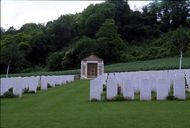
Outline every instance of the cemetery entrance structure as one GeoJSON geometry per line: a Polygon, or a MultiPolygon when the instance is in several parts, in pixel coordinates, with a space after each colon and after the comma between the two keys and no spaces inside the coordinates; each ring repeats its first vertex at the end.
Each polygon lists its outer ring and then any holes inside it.
{"type": "Polygon", "coordinates": [[[100,75],[104,73],[104,63],[102,59],[93,54],[91,54],[91,55],[85,58],[81,61],[81,79],[91,79],[95,78],[100,75]]]}

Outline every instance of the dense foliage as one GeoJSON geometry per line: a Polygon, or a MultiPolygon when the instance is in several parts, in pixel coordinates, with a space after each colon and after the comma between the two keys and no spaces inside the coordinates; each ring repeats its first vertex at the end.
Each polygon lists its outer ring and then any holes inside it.
{"type": "Polygon", "coordinates": [[[184,52],[184,55],[190,56],[190,11],[190,2],[185,0],[177,1],[164,0],[160,2],[155,1],[144,7],[143,7],[142,11],[134,11],[130,9],[127,0],[107,0],[106,2],[99,4],[88,6],[82,13],[63,15],[53,21],[49,21],[46,25],[42,24],[29,23],[25,24],[18,30],[11,26],[6,32],[2,27],[1,30],[1,42],[0,46],[1,50],[1,60],[0,64],[1,68],[1,73],[6,73],[7,67],[9,67],[11,73],[22,72],[30,72],[36,70],[48,70],[52,71],[57,70],[65,70],[79,68],[80,66],[80,60],[92,53],[96,54],[105,60],[106,64],[121,62],[125,62],[137,60],[142,60],[158,58],[169,56],[174,56],[179,55],[179,50],[184,52]]]}

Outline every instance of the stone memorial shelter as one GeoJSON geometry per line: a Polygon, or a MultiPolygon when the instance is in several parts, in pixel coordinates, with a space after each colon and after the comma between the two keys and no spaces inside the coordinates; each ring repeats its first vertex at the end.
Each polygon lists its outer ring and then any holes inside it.
{"type": "Polygon", "coordinates": [[[104,61],[100,58],[93,54],[91,54],[91,55],[85,58],[81,61],[81,79],[91,79],[95,78],[100,75],[104,73],[104,61]]]}

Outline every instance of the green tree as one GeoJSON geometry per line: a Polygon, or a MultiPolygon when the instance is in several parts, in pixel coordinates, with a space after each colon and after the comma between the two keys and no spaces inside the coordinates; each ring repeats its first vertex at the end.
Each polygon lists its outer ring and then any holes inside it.
{"type": "Polygon", "coordinates": [[[57,20],[56,19],[53,23],[49,22],[46,27],[47,27],[46,34],[47,32],[47,34],[51,39],[51,43],[55,46],[56,50],[60,50],[64,47],[65,47],[69,46],[73,39],[78,35],[77,28],[77,23],[75,15],[64,15],[60,16],[57,20]]]}
{"type": "Polygon", "coordinates": [[[39,24],[31,23],[27,23],[23,25],[19,30],[19,32],[21,32],[27,34],[35,34],[37,32],[46,30],[45,29],[45,28],[44,24],[39,24]]]}
{"type": "Polygon", "coordinates": [[[66,69],[79,68],[80,64],[80,61],[85,57],[91,54],[92,53],[96,53],[97,51],[97,45],[95,40],[88,37],[86,37],[84,36],[75,43],[74,46],[73,46],[66,52],[62,62],[63,68],[66,69]]]}
{"type": "Polygon", "coordinates": [[[100,57],[104,59],[107,63],[118,62],[116,61],[121,61],[121,54],[124,49],[125,49],[125,45],[120,37],[120,36],[117,31],[117,27],[113,19],[107,19],[103,25],[101,27],[96,35],[98,44],[98,53],[100,57]]]}
{"type": "Polygon", "coordinates": [[[32,48],[31,49],[30,43],[26,42],[20,42],[18,45],[19,51],[25,56],[27,56],[30,52],[32,48]]]}
{"type": "Polygon", "coordinates": [[[62,61],[65,55],[65,51],[63,50],[61,51],[55,52],[51,54],[50,55],[47,59],[47,64],[48,70],[53,71],[55,71],[62,70],[63,66],[62,68],[62,61]]]}
{"type": "MultiPolygon", "coordinates": [[[[4,67],[7,65],[6,71],[6,75],[8,78],[9,71],[11,67],[12,64],[13,70],[14,71],[17,69],[20,69],[23,65],[23,64],[25,61],[23,54],[20,52],[18,47],[17,44],[13,43],[12,42],[8,43],[1,42],[1,66],[4,67]],[[15,67],[16,69],[14,69],[15,67]]],[[[2,71],[5,73],[4,71],[6,70],[3,69],[2,71]]]]}
{"type": "Polygon", "coordinates": [[[33,65],[45,65],[46,63],[46,61],[48,54],[54,51],[55,53],[56,48],[54,47],[57,47],[53,44],[52,44],[51,40],[52,38],[46,34],[45,34],[41,32],[37,32],[39,33],[35,33],[35,34],[31,40],[30,41],[31,50],[27,56],[26,55],[26,59],[31,63],[31,65],[35,66],[33,65]]]}
{"type": "Polygon", "coordinates": [[[180,58],[179,69],[181,69],[182,61],[183,53],[186,49],[188,44],[190,44],[190,31],[189,29],[185,29],[181,27],[179,27],[175,32],[173,36],[173,42],[176,47],[178,50],[180,54],[180,58]]]}
{"type": "Polygon", "coordinates": [[[97,32],[101,26],[105,21],[106,19],[110,18],[114,18],[115,16],[115,8],[114,4],[107,2],[104,3],[93,5],[92,4],[85,9],[82,13],[79,19],[79,29],[81,30],[78,32],[89,37],[94,38],[97,32]]]}
{"type": "Polygon", "coordinates": [[[17,30],[12,26],[10,27],[9,28],[5,33],[8,34],[16,34],[17,32],[17,30]]]}

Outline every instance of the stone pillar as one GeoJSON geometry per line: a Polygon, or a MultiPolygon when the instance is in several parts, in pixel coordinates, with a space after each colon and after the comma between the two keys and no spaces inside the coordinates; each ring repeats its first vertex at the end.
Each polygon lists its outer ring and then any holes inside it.
{"type": "Polygon", "coordinates": [[[98,75],[102,75],[104,72],[104,66],[103,62],[99,62],[101,63],[98,63],[98,75]]]}
{"type": "Polygon", "coordinates": [[[87,63],[86,63],[83,61],[81,61],[81,79],[83,79],[87,77],[87,63]]]}

